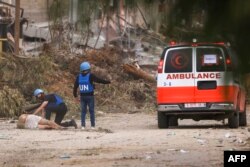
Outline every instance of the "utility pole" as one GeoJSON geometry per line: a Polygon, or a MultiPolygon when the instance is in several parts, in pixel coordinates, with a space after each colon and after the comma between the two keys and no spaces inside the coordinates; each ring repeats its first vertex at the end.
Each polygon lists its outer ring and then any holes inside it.
{"type": "Polygon", "coordinates": [[[15,42],[15,49],[14,47],[15,55],[18,56],[19,54],[19,44],[20,28],[20,0],[15,0],[16,5],[15,8],[15,32],[14,30],[15,34],[14,36],[15,42]]]}

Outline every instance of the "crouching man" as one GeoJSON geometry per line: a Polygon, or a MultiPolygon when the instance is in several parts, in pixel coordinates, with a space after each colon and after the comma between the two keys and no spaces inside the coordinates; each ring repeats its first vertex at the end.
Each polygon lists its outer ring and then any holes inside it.
{"type": "Polygon", "coordinates": [[[45,95],[44,91],[41,89],[36,89],[34,92],[34,97],[35,95],[36,99],[42,102],[40,106],[37,108],[33,114],[36,115],[39,113],[41,113],[43,118],[50,120],[51,114],[53,112],[56,114],[54,122],[61,126],[66,127],[72,126],[76,128],[77,128],[77,125],[74,119],[73,119],[70,121],[66,122],[62,122],[63,119],[68,110],[66,105],[64,101],[61,97],[56,94],[47,94],[45,95]]]}

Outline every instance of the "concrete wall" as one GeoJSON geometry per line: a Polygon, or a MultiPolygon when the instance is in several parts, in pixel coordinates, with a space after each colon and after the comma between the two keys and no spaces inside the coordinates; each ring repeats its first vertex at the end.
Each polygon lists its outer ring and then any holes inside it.
{"type": "MultiPolygon", "coordinates": [[[[24,17],[31,21],[40,22],[47,21],[48,18],[47,13],[48,4],[51,4],[52,0],[20,0],[20,7],[24,9],[24,17]]],[[[15,0],[2,0],[2,1],[10,4],[15,5],[15,0]]],[[[11,13],[14,18],[15,15],[15,8],[13,7],[11,7],[11,13]]]]}
{"type": "Polygon", "coordinates": [[[31,21],[39,22],[46,21],[48,19],[47,10],[48,3],[51,1],[47,0],[21,0],[21,8],[24,8],[24,17],[31,21]]]}

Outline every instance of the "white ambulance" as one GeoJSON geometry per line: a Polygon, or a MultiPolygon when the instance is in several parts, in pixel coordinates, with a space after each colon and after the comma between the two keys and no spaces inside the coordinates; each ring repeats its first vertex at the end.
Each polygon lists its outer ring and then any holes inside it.
{"type": "Polygon", "coordinates": [[[240,83],[240,79],[237,73],[237,58],[233,51],[225,43],[194,43],[177,45],[173,44],[164,49],[158,66],[157,83],[157,102],[158,124],[158,128],[167,128],[170,126],[178,126],[178,119],[192,119],[198,121],[204,119],[223,120],[228,117],[228,123],[230,128],[236,128],[247,125],[246,116],[246,93],[244,88],[240,83]]]}

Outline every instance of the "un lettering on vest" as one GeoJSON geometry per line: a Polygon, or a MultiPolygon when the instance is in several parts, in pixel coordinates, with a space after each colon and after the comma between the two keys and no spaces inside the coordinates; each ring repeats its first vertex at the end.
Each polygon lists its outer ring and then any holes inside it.
{"type": "Polygon", "coordinates": [[[88,91],[89,89],[89,85],[79,85],[80,92],[81,91],[88,91]]]}
{"type": "Polygon", "coordinates": [[[185,74],[167,74],[166,79],[217,79],[221,78],[221,73],[200,73],[196,75],[192,73],[187,73],[185,74]]]}

